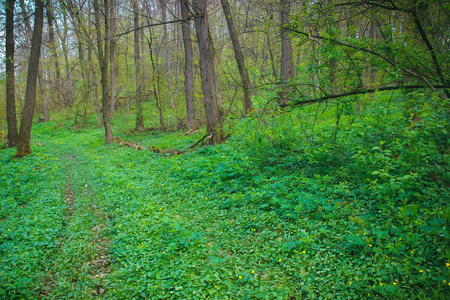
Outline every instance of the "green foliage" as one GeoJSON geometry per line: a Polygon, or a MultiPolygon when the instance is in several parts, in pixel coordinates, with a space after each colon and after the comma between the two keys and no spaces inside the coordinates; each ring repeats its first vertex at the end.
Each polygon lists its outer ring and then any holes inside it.
{"type": "Polygon", "coordinates": [[[1,160],[0,177],[0,234],[0,276],[1,280],[0,293],[0,299],[30,299],[36,297],[40,289],[44,289],[46,284],[47,271],[52,267],[54,256],[60,246],[61,238],[64,234],[64,206],[61,201],[64,188],[64,169],[58,158],[47,152],[36,149],[34,156],[18,160],[11,159],[14,153],[12,149],[0,151],[1,160]]]}
{"type": "MultiPolygon", "coordinates": [[[[231,140],[219,146],[201,148],[183,155],[169,157],[116,145],[104,145],[101,129],[68,129],[67,123],[56,121],[36,125],[33,138],[34,155],[21,160],[12,160],[12,149],[1,151],[0,228],[1,235],[0,299],[33,299],[37,298],[78,299],[348,299],[372,298],[389,299],[446,299],[450,291],[450,258],[449,237],[450,215],[448,183],[448,104],[430,95],[413,93],[395,95],[377,94],[372,98],[347,99],[336,105],[313,105],[290,111],[267,110],[270,114],[227,120],[233,127],[231,140]]],[[[122,137],[145,146],[186,149],[203,135],[186,136],[181,133],[124,133],[122,137]]],[[[270,97],[260,99],[262,106],[270,97]]]]}

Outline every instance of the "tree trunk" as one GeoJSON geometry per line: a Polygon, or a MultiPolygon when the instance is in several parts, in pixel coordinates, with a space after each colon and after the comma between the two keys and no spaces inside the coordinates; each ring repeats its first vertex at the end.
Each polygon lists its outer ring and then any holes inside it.
{"type": "Polygon", "coordinates": [[[60,39],[62,44],[64,55],[67,82],[70,84],[71,82],[71,76],[69,60],[69,52],[67,43],[68,39],[68,31],[67,16],[64,10],[63,13],[63,21],[64,29],[61,37],[61,35],[60,34],[60,39]]]}
{"type": "MultiPolygon", "coordinates": [[[[48,26],[49,30],[49,42],[48,46],[52,55],[55,67],[55,82],[56,96],[59,104],[61,101],[61,74],[55,40],[54,23],[54,9],[52,5],[50,0],[46,6],[48,26]]],[[[45,121],[48,121],[48,115],[46,120],[44,116],[45,121]]]]}
{"type": "Polygon", "coordinates": [[[98,85],[96,72],[94,68],[94,64],[92,56],[92,49],[93,45],[91,40],[89,38],[88,45],[88,59],[90,70],[92,75],[92,79],[94,88],[94,97],[96,106],[97,120],[97,126],[101,126],[102,122],[101,117],[101,111],[99,98],[98,85]]]}
{"type": "Polygon", "coordinates": [[[243,55],[239,41],[237,31],[236,31],[231,11],[228,0],[221,0],[222,6],[230,35],[232,42],[236,60],[239,70],[241,78],[244,91],[244,95],[243,104],[244,115],[247,115],[252,109],[252,103],[250,97],[250,92],[251,88],[247,68],[246,69],[243,55]]]}
{"type": "MultiPolygon", "coordinates": [[[[187,122],[187,126],[189,131],[193,131],[196,129],[195,122],[195,112],[193,71],[193,53],[192,44],[190,36],[190,30],[189,21],[182,21],[182,30],[183,40],[185,52],[185,68],[184,72],[185,78],[185,90],[186,100],[187,122]]],[[[180,7],[181,11],[181,19],[187,19],[189,15],[188,10],[188,4],[187,0],[179,0],[180,7]]]]}
{"type": "MultiPolygon", "coordinates": [[[[170,51],[171,47],[169,45],[169,40],[168,35],[167,24],[163,24],[163,43],[165,46],[165,52],[167,71],[166,75],[167,79],[167,91],[168,91],[167,95],[170,99],[169,104],[170,108],[173,109],[175,108],[175,100],[172,89],[172,65],[170,51]]],[[[167,1],[163,0],[159,0],[161,12],[162,14],[162,21],[163,23],[167,22],[167,1]]]]}
{"type": "Polygon", "coordinates": [[[282,88],[280,95],[279,103],[282,107],[284,105],[289,101],[285,98],[289,90],[289,85],[292,80],[292,62],[293,58],[292,49],[292,45],[290,37],[288,31],[284,27],[289,21],[291,2],[291,0],[280,0],[281,12],[281,62],[281,75],[283,83],[282,88]]]}
{"type": "Polygon", "coordinates": [[[159,72],[156,67],[153,52],[153,37],[152,30],[150,27],[150,37],[148,41],[148,45],[150,53],[150,57],[153,74],[152,78],[152,82],[153,90],[155,98],[157,110],[158,110],[159,116],[160,127],[162,131],[165,131],[164,117],[163,110],[163,104],[160,94],[161,96],[160,89],[160,76],[159,72]]]}
{"type": "MultiPolygon", "coordinates": [[[[92,30],[91,29],[92,20],[91,19],[91,15],[92,14],[88,13],[87,30],[85,26],[85,36],[88,48],[87,47],[88,53],[88,63],[86,69],[88,79],[88,83],[90,81],[88,71],[92,76],[92,84],[88,88],[94,87],[94,98],[96,106],[97,120],[97,126],[102,126],[102,120],[100,104],[98,88],[97,76],[96,71],[94,65],[92,54],[94,45],[91,35],[92,30]]],[[[89,12],[91,11],[91,2],[88,3],[89,7],[89,12]]]]}
{"type": "MultiPolygon", "coordinates": [[[[27,47],[30,47],[30,44],[32,39],[33,33],[33,28],[32,30],[30,19],[27,13],[26,8],[25,1],[21,0],[20,3],[23,18],[24,18],[25,27],[27,39],[26,40],[27,47]]],[[[48,118],[48,113],[45,96],[44,95],[44,82],[41,69],[42,68],[38,67],[37,81],[38,83],[40,95],[43,104],[44,116],[44,120],[45,118],[45,112],[47,112],[47,120],[48,118]]],[[[44,57],[44,54],[40,56],[44,57]]]]}
{"type": "Polygon", "coordinates": [[[34,112],[36,99],[36,89],[38,72],[42,39],[43,17],[44,5],[41,0],[35,0],[35,10],[34,17],[35,15],[33,34],[32,38],[30,56],[28,66],[27,82],[24,107],[22,114],[17,151],[14,157],[19,158],[31,154],[31,131],[34,112]]]}
{"type": "Polygon", "coordinates": [[[116,37],[114,37],[116,33],[116,0],[111,0],[111,23],[110,30],[111,34],[110,47],[111,48],[110,55],[110,65],[111,87],[110,110],[111,117],[115,116],[114,115],[115,103],[115,96],[116,90],[115,92],[116,66],[116,37]]]}
{"type": "MultiPolygon", "coordinates": [[[[183,52],[182,46],[183,42],[181,26],[175,25],[173,26],[174,44],[174,60],[175,64],[174,71],[174,86],[173,93],[175,101],[175,105],[177,105],[178,94],[179,86],[179,82],[180,76],[179,78],[180,71],[182,67],[182,63],[181,62],[183,58],[182,52],[183,52]]],[[[175,14],[174,18],[179,20],[181,17],[181,8],[178,4],[178,0],[175,3],[175,14]]]]}
{"type": "MultiPolygon", "coordinates": [[[[45,56],[44,49],[42,49],[41,54],[42,58],[40,63],[41,65],[38,69],[38,77],[37,77],[39,89],[39,94],[42,102],[42,106],[44,117],[44,121],[48,121],[49,119],[47,104],[45,91],[44,82],[42,71],[42,60],[45,56]]],[[[39,110],[38,108],[37,114],[39,117],[39,110]]]]}
{"type": "Polygon", "coordinates": [[[135,128],[136,130],[144,128],[144,125],[142,107],[143,88],[142,85],[143,82],[142,77],[141,67],[140,48],[140,37],[141,31],[138,29],[140,25],[139,17],[140,13],[139,4],[139,0],[133,0],[134,22],[134,55],[135,69],[136,87],[136,91],[135,95],[136,99],[136,110],[137,108],[136,117],[136,121],[135,128]]]}
{"type": "Polygon", "coordinates": [[[222,139],[222,133],[219,127],[220,116],[215,84],[214,63],[214,48],[209,27],[207,13],[207,5],[206,0],[193,0],[193,8],[195,13],[202,16],[195,18],[195,22],[196,34],[199,46],[200,62],[200,68],[204,105],[206,114],[207,128],[207,144],[211,145],[218,144],[222,139]]]}
{"type": "Polygon", "coordinates": [[[15,98],[15,86],[14,57],[15,53],[14,34],[14,4],[15,0],[7,0],[5,6],[6,4],[6,75],[6,106],[8,134],[8,147],[15,147],[18,142],[18,135],[16,111],[15,98]]]}
{"type": "Polygon", "coordinates": [[[97,35],[98,58],[101,72],[102,98],[103,119],[103,123],[105,130],[105,144],[108,144],[112,142],[112,130],[110,122],[109,109],[109,82],[108,78],[109,68],[108,69],[109,53],[110,39],[109,22],[108,18],[109,14],[109,0],[104,0],[104,5],[103,9],[104,17],[104,31],[105,35],[104,39],[102,38],[100,24],[100,10],[98,0],[94,0],[95,19],[97,35]]]}

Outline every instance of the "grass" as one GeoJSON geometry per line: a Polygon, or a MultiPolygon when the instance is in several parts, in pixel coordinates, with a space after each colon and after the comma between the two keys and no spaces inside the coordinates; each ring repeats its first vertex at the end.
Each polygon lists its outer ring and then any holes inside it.
{"type": "MultiPolygon", "coordinates": [[[[447,299],[450,292],[450,258],[449,237],[450,213],[448,188],[427,176],[432,171],[443,179],[449,154],[440,154],[442,147],[446,148],[448,121],[443,110],[427,108],[427,98],[413,108],[426,120],[411,131],[407,113],[412,95],[392,101],[381,96],[377,101],[366,101],[363,112],[348,104],[337,131],[333,108],[316,117],[317,105],[286,113],[272,112],[272,116],[230,120],[234,130],[230,141],[219,146],[203,148],[180,156],[167,157],[148,151],[139,151],[113,144],[104,146],[102,131],[95,127],[69,131],[63,120],[34,125],[33,132],[33,156],[20,160],[12,160],[13,150],[1,150],[0,263],[0,299],[345,299],[447,299]]],[[[159,148],[185,149],[204,135],[186,136],[181,132],[128,133],[118,115],[114,129],[124,139],[159,148]]]]}

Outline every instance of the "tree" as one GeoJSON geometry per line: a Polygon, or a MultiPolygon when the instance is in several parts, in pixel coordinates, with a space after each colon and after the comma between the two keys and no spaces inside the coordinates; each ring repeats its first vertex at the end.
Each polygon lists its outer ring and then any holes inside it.
{"type": "Polygon", "coordinates": [[[108,18],[109,14],[109,0],[104,0],[103,12],[104,18],[104,38],[101,33],[100,12],[101,14],[99,5],[98,0],[94,0],[95,20],[97,36],[98,58],[101,74],[102,96],[103,123],[105,131],[105,144],[112,143],[112,130],[110,122],[109,109],[109,85],[108,74],[110,70],[108,69],[110,39],[109,22],[108,18]]]}
{"type": "Polygon", "coordinates": [[[110,65],[111,87],[110,110],[111,117],[115,116],[114,115],[115,105],[116,83],[116,75],[115,77],[116,71],[116,37],[115,39],[117,21],[116,19],[117,13],[117,9],[116,0],[111,0],[111,15],[110,17],[111,21],[110,32],[111,30],[110,49],[111,47],[110,54],[110,65]]]}
{"type": "Polygon", "coordinates": [[[219,127],[220,116],[219,105],[217,100],[217,96],[215,83],[214,62],[214,47],[211,35],[208,21],[206,0],[193,0],[193,6],[194,12],[198,15],[195,20],[196,35],[198,40],[200,60],[200,67],[204,105],[206,114],[207,140],[207,144],[211,145],[218,144],[222,138],[222,133],[219,127]]]}
{"type": "Polygon", "coordinates": [[[250,97],[250,81],[247,69],[245,65],[244,58],[239,41],[237,32],[234,23],[232,16],[231,10],[229,5],[228,0],[221,0],[222,6],[225,16],[233,47],[236,60],[239,70],[244,91],[244,95],[243,104],[244,115],[247,115],[252,109],[252,103],[250,97]]]}
{"type": "Polygon", "coordinates": [[[293,58],[292,49],[292,44],[290,36],[288,30],[284,27],[288,24],[289,20],[291,4],[291,0],[280,0],[281,12],[280,16],[281,32],[281,75],[283,84],[281,93],[279,101],[280,105],[285,105],[287,102],[286,95],[289,90],[288,86],[292,80],[292,62],[293,58]]]}
{"type": "Polygon", "coordinates": [[[167,0],[159,0],[160,7],[161,11],[163,25],[163,43],[165,46],[165,58],[167,67],[167,71],[166,75],[167,79],[167,85],[168,95],[170,99],[169,105],[172,110],[176,106],[174,94],[172,90],[173,89],[172,85],[172,65],[170,52],[169,39],[167,27],[169,25],[165,24],[168,20],[167,15],[167,0]]]}
{"type": "Polygon", "coordinates": [[[188,130],[191,131],[195,130],[195,114],[194,91],[193,68],[193,52],[191,40],[189,21],[185,19],[189,18],[188,9],[188,0],[179,0],[179,3],[181,12],[181,16],[184,21],[182,23],[182,29],[183,41],[185,52],[185,68],[184,72],[185,78],[185,92],[186,102],[187,124],[188,130]]]}
{"type": "Polygon", "coordinates": [[[15,0],[7,0],[5,5],[6,13],[6,83],[6,101],[7,105],[6,110],[7,114],[8,136],[8,147],[15,147],[18,142],[18,134],[16,113],[15,96],[15,82],[14,59],[15,52],[14,33],[14,6],[15,0]]]}
{"type": "Polygon", "coordinates": [[[31,154],[31,131],[36,99],[36,89],[41,47],[43,24],[43,17],[44,5],[42,0],[35,0],[34,25],[33,34],[31,44],[31,48],[28,66],[27,82],[26,87],[25,101],[21,119],[19,137],[17,147],[17,151],[14,157],[19,158],[31,154]]]}
{"type": "MultiPolygon", "coordinates": [[[[58,53],[57,53],[55,40],[54,23],[54,9],[51,0],[48,0],[46,8],[48,25],[49,33],[49,41],[48,46],[53,58],[55,69],[55,83],[54,83],[56,90],[56,96],[58,100],[58,103],[61,103],[61,70],[60,72],[58,53]]],[[[44,105],[44,121],[48,121],[49,117],[48,110],[46,105],[44,105]]],[[[43,103],[45,100],[43,98],[43,103]]]]}
{"type": "Polygon", "coordinates": [[[136,88],[135,95],[137,112],[136,117],[135,129],[142,129],[144,126],[142,107],[143,87],[143,81],[141,69],[140,46],[140,40],[141,30],[139,29],[140,25],[139,14],[140,16],[139,0],[133,0],[134,24],[134,58],[135,66],[136,88]]]}

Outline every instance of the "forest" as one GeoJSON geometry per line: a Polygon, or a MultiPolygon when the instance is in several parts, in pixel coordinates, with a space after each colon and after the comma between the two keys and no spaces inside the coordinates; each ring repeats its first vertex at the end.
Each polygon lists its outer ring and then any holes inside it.
{"type": "Polygon", "coordinates": [[[450,299],[450,1],[441,0],[0,0],[0,101],[0,299],[450,299]]]}

